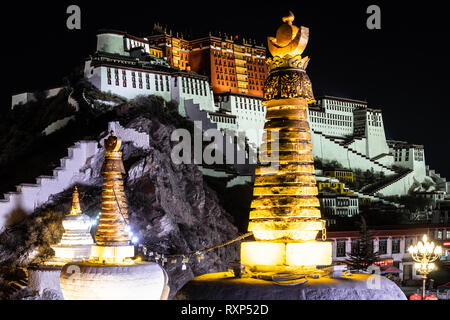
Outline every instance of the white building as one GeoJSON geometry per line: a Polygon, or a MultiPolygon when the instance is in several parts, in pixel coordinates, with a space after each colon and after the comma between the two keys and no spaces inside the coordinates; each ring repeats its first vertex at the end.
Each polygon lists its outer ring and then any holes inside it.
{"type": "MultiPolygon", "coordinates": [[[[11,105],[11,109],[13,109],[16,105],[25,104],[32,101],[37,101],[35,94],[36,93],[30,92],[24,92],[26,93],[21,93],[13,95],[12,98],[11,105]]],[[[59,94],[64,88],[65,87],[55,87],[57,88],[52,88],[47,90],[42,93],[44,93],[46,98],[50,98],[55,96],[59,94]]]]}
{"type": "MultiPolygon", "coordinates": [[[[420,280],[421,276],[414,267],[415,263],[408,252],[409,246],[414,245],[426,234],[437,243],[444,245],[450,240],[450,230],[448,224],[443,225],[421,226],[416,226],[412,227],[407,225],[399,226],[392,226],[380,227],[370,232],[374,240],[373,245],[374,251],[380,254],[378,265],[391,265],[401,270],[399,275],[401,280],[420,280]]],[[[360,236],[358,231],[327,231],[327,240],[332,242],[332,254],[333,264],[344,264],[349,257],[347,256],[356,250],[360,236]]],[[[447,260],[450,258],[450,253],[448,248],[444,246],[445,250],[442,259],[447,260]]]]}
{"type": "Polygon", "coordinates": [[[320,204],[320,208],[323,216],[331,220],[332,220],[333,216],[347,217],[351,217],[359,214],[359,207],[358,196],[354,194],[348,194],[326,193],[320,193],[318,197],[320,204]]]}
{"type": "Polygon", "coordinates": [[[186,116],[184,105],[185,100],[191,100],[199,106],[200,110],[215,111],[213,94],[207,77],[188,71],[181,71],[177,68],[170,66],[165,59],[161,59],[151,54],[150,47],[146,38],[138,38],[119,31],[102,31],[97,36],[97,52],[93,55],[86,59],[84,73],[86,78],[101,91],[115,94],[127,99],[132,99],[140,95],[157,95],[168,101],[173,100],[179,102],[179,111],[181,115],[186,116]]]}
{"type": "Polygon", "coordinates": [[[240,132],[244,132],[250,143],[257,149],[262,144],[262,137],[264,130],[266,107],[262,105],[263,98],[261,97],[245,94],[226,92],[225,93],[217,94],[215,98],[216,102],[216,107],[224,114],[228,114],[234,117],[236,121],[235,130],[240,132]]]}

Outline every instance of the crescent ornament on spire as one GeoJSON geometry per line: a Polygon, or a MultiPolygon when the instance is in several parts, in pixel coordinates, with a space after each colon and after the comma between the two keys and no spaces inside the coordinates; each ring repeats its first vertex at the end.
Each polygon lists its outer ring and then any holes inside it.
{"type": "Polygon", "coordinates": [[[291,11],[288,16],[282,18],[284,23],[277,29],[276,37],[268,37],[268,46],[269,50],[273,57],[278,57],[283,58],[288,56],[291,57],[301,55],[305,49],[307,45],[309,37],[309,28],[302,26],[299,28],[292,24],[295,18],[295,17],[291,11]]]}

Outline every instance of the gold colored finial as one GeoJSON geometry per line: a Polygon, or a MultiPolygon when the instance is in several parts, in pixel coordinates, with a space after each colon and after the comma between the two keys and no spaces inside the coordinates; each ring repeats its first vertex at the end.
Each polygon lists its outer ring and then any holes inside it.
{"type": "Polygon", "coordinates": [[[105,149],[109,152],[116,152],[120,149],[122,141],[120,137],[118,137],[114,136],[114,132],[112,129],[110,132],[110,136],[105,141],[105,149]]]}
{"type": "Polygon", "coordinates": [[[78,190],[76,185],[74,188],[74,191],[72,197],[72,206],[69,216],[75,216],[81,214],[82,211],[81,210],[79,199],[79,195],[78,190]]]}
{"type": "Polygon", "coordinates": [[[293,57],[302,54],[308,42],[309,36],[309,28],[301,26],[300,29],[292,24],[295,18],[294,14],[290,11],[288,16],[282,18],[283,24],[279,27],[276,34],[276,38],[272,37],[268,37],[268,46],[269,50],[274,57],[278,57],[282,58],[289,57],[293,57]]]}
{"type": "Polygon", "coordinates": [[[291,25],[295,18],[294,14],[290,11],[289,10],[289,15],[285,17],[282,18],[282,20],[283,22],[288,24],[291,25]]]}

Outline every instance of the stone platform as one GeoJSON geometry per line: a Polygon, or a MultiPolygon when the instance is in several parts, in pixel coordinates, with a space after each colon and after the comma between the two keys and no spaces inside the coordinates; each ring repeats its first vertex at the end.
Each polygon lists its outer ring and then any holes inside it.
{"type": "Polygon", "coordinates": [[[296,282],[300,282],[304,279],[286,282],[283,286],[272,281],[252,278],[235,278],[233,273],[225,272],[203,275],[195,278],[186,284],[177,294],[174,299],[183,300],[407,300],[406,296],[396,284],[387,278],[378,275],[360,274],[353,274],[350,276],[342,276],[334,278],[327,276],[317,279],[307,278],[307,282],[295,285],[296,282]]]}
{"type": "Polygon", "coordinates": [[[131,264],[102,264],[86,262],[76,262],[67,264],[61,269],[60,280],[60,284],[65,300],[167,300],[169,293],[168,280],[168,276],[165,270],[156,263],[146,262],[138,262],[131,264]]]}

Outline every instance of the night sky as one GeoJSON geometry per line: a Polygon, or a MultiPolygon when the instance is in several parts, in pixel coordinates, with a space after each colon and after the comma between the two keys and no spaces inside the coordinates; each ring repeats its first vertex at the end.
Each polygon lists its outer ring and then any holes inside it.
{"type": "Polygon", "coordinates": [[[382,109],[387,138],[425,145],[426,163],[450,179],[448,112],[449,104],[448,92],[449,56],[447,47],[449,27],[446,10],[437,2],[404,2],[393,5],[389,3],[359,1],[352,4],[347,1],[336,1],[329,4],[323,1],[268,2],[192,1],[175,2],[171,1],[95,1],[95,4],[81,1],[40,2],[29,4],[17,1],[3,10],[2,31],[3,77],[1,95],[2,108],[10,108],[11,94],[49,88],[60,84],[63,77],[95,50],[97,30],[103,28],[123,30],[138,36],[149,35],[155,22],[171,27],[174,31],[205,35],[210,31],[221,31],[228,34],[250,37],[266,45],[266,36],[274,36],[284,14],[290,9],[295,15],[294,25],[310,27],[310,41],[305,52],[311,59],[307,72],[311,78],[315,95],[326,94],[369,101],[369,107],[382,109]],[[75,31],[66,29],[66,7],[71,4],[80,5],[82,17],[82,29],[75,31]],[[369,30],[366,26],[367,15],[366,10],[369,4],[378,4],[381,9],[381,30],[369,30]]]}

